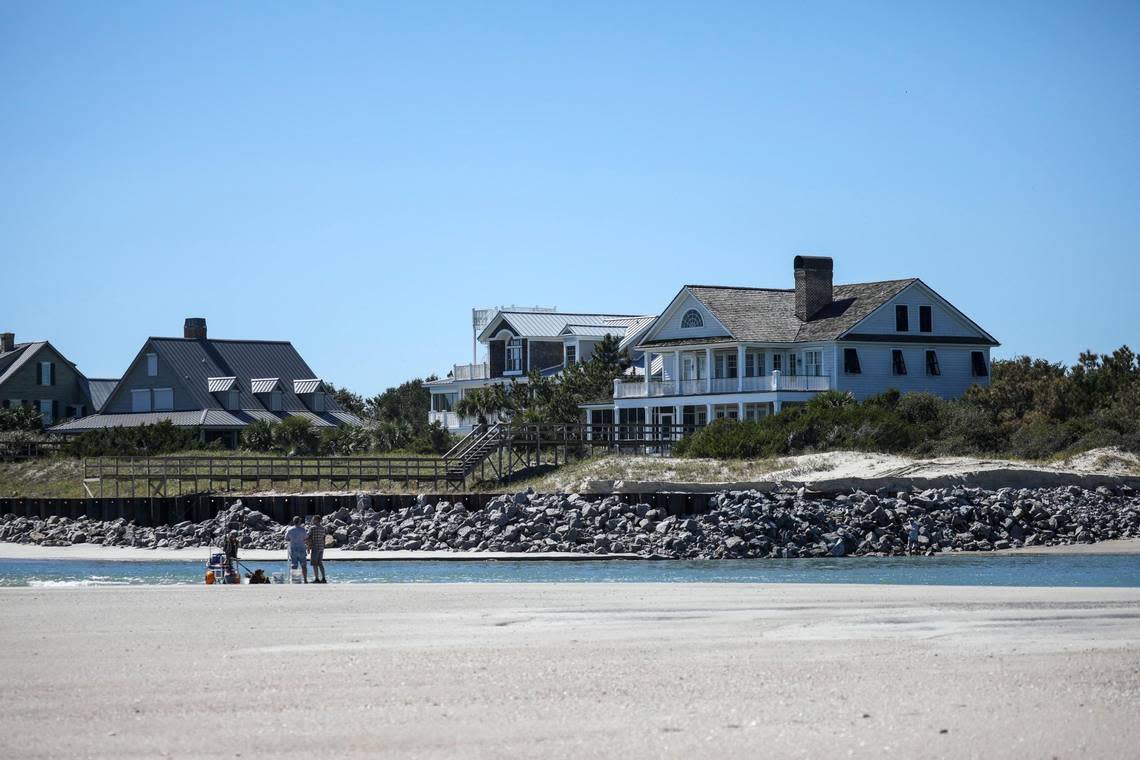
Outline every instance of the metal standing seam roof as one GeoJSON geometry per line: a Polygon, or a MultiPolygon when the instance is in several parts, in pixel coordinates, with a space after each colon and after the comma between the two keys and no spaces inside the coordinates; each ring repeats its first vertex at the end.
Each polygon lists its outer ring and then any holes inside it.
{"type": "Polygon", "coordinates": [[[118,379],[92,378],[80,380],[85,384],[86,395],[91,399],[92,409],[95,412],[100,411],[108,398],[118,383],[118,379]]]}
{"type": "Polygon", "coordinates": [[[588,337],[602,337],[607,335],[611,335],[617,338],[622,338],[628,329],[623,325],[580,325],[573,324],[565,326],[561,334],[566,335],[588,337]]]}
{"type": "Polygon", "coordinates": [[[282,385],[279,378],[275,377],[271,378],[252,378],[250,382],[252,394],[257,394],[270,393],[275,391],[281,389],[282,385]]]}
{"type": "Polygon", "coordinates": [[[229,376],[231,377],[211,377],[207,379],[208,392],[215,393],[227,392],[235,388],[237,384],[237,377],[229,376]]]}
{"type": "Polygon", "coordinates": [[[0,358],[5,358],[15,354],[19,354],[0,374],[0,384],[2,384],[11,378],[21,368],[44,346],[47,345],[47,341],[37,341],[27,343],[17,344],[11,352],[7,352],[3,355],[0,358]]]}
{"type": "Polygon", "coordinates": [[[294,379],[293,384],[294,393],[299,395],[317,392],[323,387],[323,381],[316,378],[308,379],[294,379]]]}
{"type": "Polygon", "coordinates": [[[520,337],[535,338],[557,338],[568,324],[592,326],[602,326],[613,323],[612,320],[637,319],[637,315],[555,312],[543,313],[502,311],[488,323],[478,337],[482,341],[489,339],[491,328],[495,326],[501,317],[520,337]]]}

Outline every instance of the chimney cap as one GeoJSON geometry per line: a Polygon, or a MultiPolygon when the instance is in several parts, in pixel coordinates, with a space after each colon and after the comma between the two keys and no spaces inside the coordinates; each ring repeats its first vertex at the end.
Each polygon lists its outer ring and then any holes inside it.
{"type": "Polygon", "coordinates": [[[829,271],[833,270],[833,259],[830,257],[810,256],[798,255],[794,257],[794,269],[801,269],[825,270],[829,271]]]}

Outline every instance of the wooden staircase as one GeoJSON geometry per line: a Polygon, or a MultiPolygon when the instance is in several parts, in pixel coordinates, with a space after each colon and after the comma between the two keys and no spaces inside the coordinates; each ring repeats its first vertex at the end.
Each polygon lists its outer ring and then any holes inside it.
{"type": "Polygon", "coordinates": [[[492,425],[478,425],[462,440],[444,455],[445,469],[445,477],[450,483],[462,484],[480,465],[490,455],[498,451],[507,440],[506,427],[499,423],[492,425]]]}

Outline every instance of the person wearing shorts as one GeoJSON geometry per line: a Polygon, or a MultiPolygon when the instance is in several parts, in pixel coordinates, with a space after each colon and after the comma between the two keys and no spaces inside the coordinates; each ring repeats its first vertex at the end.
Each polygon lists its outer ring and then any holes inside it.
{"type": "Polygon", "coordinates": [[[321,516],[317,515],[313,517],[313,522],[308,531],[309,559],[313,569],[314,583],[328,583],[323,562],[323,551],[325,547],[326,530],[323,525],[321,516]]]}
{"type": "Polygon", "coordinates": [[[289,561],[291,570],[300,567],[304,582],[308,584],[307,575],[306,552],[307,532],[302,524],[302,520],[299,516],[293,518],[293,524],[285,533],[289,561]]]}

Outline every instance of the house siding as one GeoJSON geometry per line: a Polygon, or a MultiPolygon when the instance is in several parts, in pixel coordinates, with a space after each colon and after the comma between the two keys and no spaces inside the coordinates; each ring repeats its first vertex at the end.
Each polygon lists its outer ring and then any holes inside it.
{"type": "Polygon", "coordinates": [[[530,369],[540,370],[563,364],[563,344],[561,340],[555,341],[531,340],[524,345],[529,344],[530,363],[526,364],[524,358],[524,365],[530,369]]]}
{"type": "Polygon", "coordinates": [[[131,390],[146,388],[173,388],[173,411],[193,411],[201,408],[186,391],[182,380],[176,372],[164,361],[162,355],[158,356],[157,376],[148,376],[146,354],[152,352],[149,343],[139,355],[119,384],[102,411],[104,413],[128,413],[132,412],[131,401],[131,390]]]}
{"type": "Polygon", "coordinates": [[[56,401],[58,420],[69,416],[68,406],[84,405],[86,414],[93,411],[90,399],[85,395],[81,381],[82,377],[66,359],[50,345],[43,345],[0,387],[0,400],[5,401],[17,399],[38,409],[40,400],[56,401]],[[39,384],[39,364],[50,360],[55,366],[55,385],[44,386],[39,384]]]}
{"type": "Polygon", "coordinates": [[[663,340],[727,336],[727,332],[703,304],[687,292],[678,302],[671,311],[644,340],[663,340]],[[681,322],[685,313],[693,308],[702,316],[703,326],[698,328],[681,328],[681,322]]]}
{"type": "Polygon", "coordinates": [[[961,397],[972,385],[988,386],[989,377],[974,377],[972,373],[971,352],[982,350],[989,364],[989,348],[985,346],[948,346],[944,344],[905,344],[840,342],[838,348],[833,387],[839,390],[851,392],[856,399],[861,400],[893,388],[903,393],[926,392],[948,399],[961,397]],[[843,365],[843,348],[856,348],[858,352],[862,372],[857,375],[844,374],[843,365]],[[936,350],[942,375],[932,376],[926,375],[925,350],[936,350]],[[904,376],[894,376],[892,369],[892,352],[896,349],[902,350],[908,374],[904,376]]]}
{"type": "Polygon", "coordinates": [[[985,335],[977,328],[952,310],[944,306],[936,296],[919,283],[915,283],[906,287],[882,306],[854,327],[851,332],[860,334],[899,335],[966,336],[985,340],[985,335]],[[909,330],[905,333],[896,332],[895,309],[896,305],[906,305],[908,309],[909,330]],[[930,306],[932,310],[932,331],[928,333],[920,332],[919,306],[930,306]]]}

